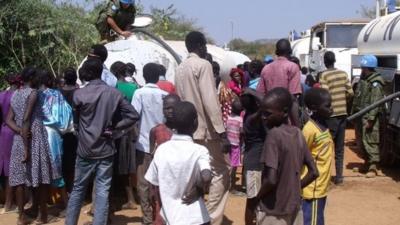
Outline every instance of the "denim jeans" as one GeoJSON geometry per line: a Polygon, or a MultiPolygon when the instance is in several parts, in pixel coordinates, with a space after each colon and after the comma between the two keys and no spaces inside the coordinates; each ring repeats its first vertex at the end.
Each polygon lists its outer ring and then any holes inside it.
{"type": "Polygon", "coordinates": [[[95,178],[94,182],[95,186],[95,193],[94,206],[95,204],[93,225],[106,225],[107,223],[109,203],[109,193],[111,185],[113,169],[113,156],[102,159],[84,159],[78,156],[76,162],[74,186],[68,203],[65,225],[76,225],[78,221],[81,209],[84,199],[92,174],[95,174],[95,178]]]}
{"type": "Polygon", "coordinates": [[[343,173],[344,151],[345,138],[346,124],[346,116],[336,116],[338,117],[333,117],[328,120],[327,122],[328,128],[329,128],[335,144],[335,159],[336,175],[336,179],[343,179],[343,173]]]}

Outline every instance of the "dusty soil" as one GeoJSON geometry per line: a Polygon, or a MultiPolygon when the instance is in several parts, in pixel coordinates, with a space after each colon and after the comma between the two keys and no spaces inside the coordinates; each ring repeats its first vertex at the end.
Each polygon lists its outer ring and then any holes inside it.
{"type": "MultiPolygon", "coordinates": [[[[400,224],[400,216],[399,212],[400,204],[400,185],[399,180],[400,174],[400,170],[385,170],[380,176],[372,180],[365,179],[363,174],[357,172],[353,172],[353,167],[360,167],[363,162],[359,154],[354,148],[350,149],[354,140],[354,132],[349,129],[346,135],[345,172],[345,184],[342,186],[332,186],[328,196],[328,201],[326,211],[326,225],[396,225],[400,224]]],[[[223,225],[243,225],[245,198],[231,196],[225,212],[226,218],[223,225]]],[[[140,210],[126,210],[117,212],[113,220],[113,224],[120,225],[133,225],[140,224],[140,210]]],[[[16,224],[16,214],[8,214],[6,215],[0,215],[0,225],[16,224]]],[[[79,224],[90,221],[90,218],[82,212],[79,224]]],[[[62,225],[64,221],[60,220],[52,224],[62,225]]],[[[89,206],[85,206],[82,211],[86,210],[89,206]]]]}

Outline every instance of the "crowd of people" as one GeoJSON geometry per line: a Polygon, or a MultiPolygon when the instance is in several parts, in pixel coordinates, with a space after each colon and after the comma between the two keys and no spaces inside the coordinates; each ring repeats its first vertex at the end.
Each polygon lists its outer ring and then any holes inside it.
{"type": "MultiPolygon", "coordinates": [[[[5,197],[3,213],[18,211],[18,224],[29,224],[33,218],[40,225],[58,220],[47,209],[51,193],[58,193],[59,217],[65,216],[65,225],[77,225],[84,200],[92,198],[91,214],[95,225],[111,224],[114,211],[121,208],[135,210],[137,197],[142,211],[142,224],[166,224],[221,225],[229,193],[247,197],[244,224],[273,225],[324,224],[324,210],[331,181],[331,166],[334,158],[336,171],[333,181],[337,186],[343,184],[344,135],[349,102],[354,94],[346,72],[335,69],[335,55],[331,52],[325,53],[324,60],[327,69],[315,80],[292,54],[289,40],[283,39],[276,43],[276,57],[265,57],[264,61],[254,60],[232,68],[228,83],[219,77],[219,65],[207,54],[206,39],[202,33],[193,31],[186,36],[185,42],[189,55],[177,68],[174,83],[165,79],[167,69],[162,65],[150,62],[143,67],[144,86],[136,82],[134,64],[117,61],[108,69],[104,64],[108,54],[104,45],[93,45],[85,61],[77,72],[72,67],[65,70],[61,79],[57,80],[47,71],[29,66],[18,73],[7,75],[8,89],[0,93],[1,112],[0,149],[0,175],[4,177],[5,197]],[[125,201],[121,204],[115,198],[122,186],[125,201]],[[237,185],[237,171],[242,167],[242,183],[237,185]]],[[[367,105],[383,97],[383,80],[375,70],[378,64],[375,56],[365,56],[361,62],[363,74],[355,96],[352,112],[357,112],[367,105]]],[[[359,124],[362,143],[367,153],[367,177],[376,177],[379,160],[379,117],[382,113],[377,109],[365,115],[359,124]]]]}

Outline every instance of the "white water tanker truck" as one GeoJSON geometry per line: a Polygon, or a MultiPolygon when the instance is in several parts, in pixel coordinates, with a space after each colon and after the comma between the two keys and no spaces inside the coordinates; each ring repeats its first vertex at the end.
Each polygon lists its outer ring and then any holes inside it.
{"type": "MultiPolygon", "coordinates": [[[[108,57],[105,64],[108,68],[116,61],[121,61],[125,63],[132,63],[136,66],[137,72],[135,78],[142,86],[144,83],[142,69],[145,64],[152,62],[164,65],[167,69],[166,79],[174,83],[175,71],[177,67],[188,55],[184,41],[167,41],[151,33],[144,28],[152,24],[152,17],[147,15],[141,15],[136,17],[132,36],[127,39],[119,40],[109,43],[105,45],[108,51],[108,57]]],[[[207,45],[208,52],[212,55],[214,61],[219,62],[221,69],[220,74],[224,79],[228,79],[228,75],[231,69],[238,65],[251,60],[246,56],[237,52],[228,51],[215,45],[207,45]]]]}
{"type": "Polygon", "coordinates": [[[375,55],[378,59],[378,66],[377,71],[381,73],[386,82],[385,89],[386,98],[381,101],[374,104],[349,118],[349,121],[359,117],[370,110],[378,106],[384,105],[385,111],[385,120],[381,127],[381,150],[382,162],[387,165],[399,165],[400,159],[400,98],[399,100],[400,92],[400,12],[396,12],[392,14],[376,18],[366,25],[361,31],[358,38],[358,50],[360,55],[353,56],[352,61],[354,78],[358,80],[359,72],[360,58],[364,55],[370,54],[375,55]]]}
{"type": "Polygon", "coordinates": [[[352,73],[352,67],[351,62],[352,56],[358,54],[357,43],[357,39],[360,32],[369,21],[366,19],[352,19],[348,20],[339,20],[327,21],[316,24],[308,30],[302,33],[302,37],[299,39],[291,41],[293,51],[293,55],[300,59],[300,64],[311,69],[314,72],[312,73],[315,77],[319,72],[326,70],[323,60],[323,56],[327,51],[331,51],[335,53],[337,61],[335,65],[338,69],[345,71],[349,76],[349,80],[352,73]]]}
{"type": "Polygon", "coordinates": [[[337,62],[335,63],[335,67],[346,72],[350,79],[351,71],[351,61],[352,55],[358,55],[357,42],[357,38],[360,32],[369,21],[364,19],[358,19],[356,20],[328,21],[320,23],[312,27],[311,30],[309,49],[309,54],[308,67],[317,73],[326,70],[323,60],[323,56],[327,51],[331,51],[335,53],[337,62]]]}

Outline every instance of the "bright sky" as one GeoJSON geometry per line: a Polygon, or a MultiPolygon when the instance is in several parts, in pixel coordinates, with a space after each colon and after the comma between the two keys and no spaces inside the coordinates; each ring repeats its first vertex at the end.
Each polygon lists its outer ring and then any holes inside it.
{"type": "Polygon", "coordinates": [[[236,38],[242,38],[246,40],[253,40],[267,38],[274,38],[287,37],[290,30],[295,29],[298,31],[303,31],[320,22],[326,20],[357,18],[361,17],[358,12],[362,5],[374,7],[376,0],[274,0],[248,0],[250,1],[225,0],[139,0],[145,7],[145,12],[148,12],[151,5],[164,8],[173,3],[180,13],[190,18],[196,19],[199,25],[205,28],[205,31],[219,44],[227,43],[231,38],[231,24],[233,21],[233,36],[236,38]]]}

